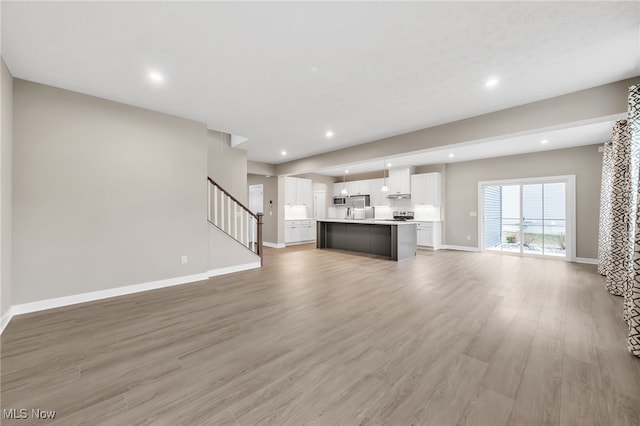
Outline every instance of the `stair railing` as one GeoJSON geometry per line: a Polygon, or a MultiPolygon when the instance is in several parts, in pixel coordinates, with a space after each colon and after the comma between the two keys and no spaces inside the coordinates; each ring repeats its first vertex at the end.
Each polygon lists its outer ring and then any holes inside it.
{"type": "Polygon", "coordinates": [[[263,261],[263,212],[254,213],[208,176],[208,221],[247,248],[260,256],[261,266],[263,261]]]}

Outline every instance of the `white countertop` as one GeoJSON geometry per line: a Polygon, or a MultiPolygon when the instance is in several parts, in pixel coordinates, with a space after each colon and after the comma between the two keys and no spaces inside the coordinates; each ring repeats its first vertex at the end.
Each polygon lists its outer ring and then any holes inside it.
{"type": "Polygon", "coordinates": [[[387,220],[371,219],[358,220],[354,219],[316,219],[317,222],[345,223],[361,224],[382,225],[415,225],[416,222],[387,220]]]}

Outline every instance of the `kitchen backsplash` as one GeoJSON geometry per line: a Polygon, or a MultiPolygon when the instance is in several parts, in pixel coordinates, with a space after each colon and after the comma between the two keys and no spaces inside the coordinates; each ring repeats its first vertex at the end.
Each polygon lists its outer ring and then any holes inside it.
{"type": "MultiPolygon", "coordinates": [[[[419,206],[413,207],[409,206],[405,208],[394,206],[374,206],[374,215],[375,219],[393,219],[393,211],[403,210],[404,211],[414,211],[414,220],[427,221],[440,221],[441,219],[440,208],[433,206],[419,206]]],[[[328,208],[328,218],[344,218],[346,211],[345,207],[337,207],[333,206],[328,208]]]]}
{"type": "Polygon", "coordinates": [[[300,205],[292,205],[294,206],[285,205],[285,210],[284,214],[285,220],[292,220],[307,219],[307,207],[300,205]]]}
{"type": "Polygon", "coordinates": [[[388,204],[391,209],[401,211],[412,210],[413,206],[411,199],[404,198],[402,199],[396,199],[390,198],[392,199],[388,199],[388,204]]]}
{"type": "Polygon", "coordinates": [[[374,210],[374,215],[375,219],[393,219],[393,209],[392,207],[384,206],[376,206],[374,210]]]}
{"type": "Polygon", "coordinates": [[[440,207],[431,206],[427,205],[421,205],[413,207],[414,215],[414,220],[431,221],[441,221],[440,207]]]}
{"type": "Polygon", "coordinates": [[[328,208],[328,210],[327,217],[331,219],[338,219],[338,218],[342,219],[345,217],[346,213],[346,208],[344,207],[339,207],[333,206],[328,208]]]}

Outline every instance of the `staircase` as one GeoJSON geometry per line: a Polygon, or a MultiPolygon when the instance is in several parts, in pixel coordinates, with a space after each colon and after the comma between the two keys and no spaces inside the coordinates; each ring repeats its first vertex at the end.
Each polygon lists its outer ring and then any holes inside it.
{"type": "Polygon", "coordinates": [[[239,243],[259,256],[261,265],[263,261],[263,234],[262,230],[263,222],[263,213],[259,211],[256,215],[212,179],[208,177],[208,221],[239,243]]]}

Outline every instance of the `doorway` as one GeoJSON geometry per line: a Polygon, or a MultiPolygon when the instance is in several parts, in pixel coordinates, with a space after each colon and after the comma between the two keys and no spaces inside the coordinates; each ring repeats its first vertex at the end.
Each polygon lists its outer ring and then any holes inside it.
{"type": "Polygon", "coordinates": [[[558,258],[568,260],[575,260],[575,175],[540,178],[479,182],[479,236],[480,250],[515,254],[558,258]]]}

